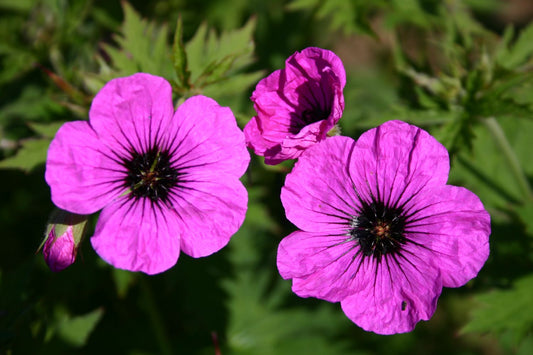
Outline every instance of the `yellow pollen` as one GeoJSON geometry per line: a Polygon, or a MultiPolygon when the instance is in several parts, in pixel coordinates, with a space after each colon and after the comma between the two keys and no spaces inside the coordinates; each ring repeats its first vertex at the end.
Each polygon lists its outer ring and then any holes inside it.
{"type": "Polygon", "coordinates": [[[382,222],[378,222],[378,223],[374,228],[374,234],[378,237],[382,238],[383,237],[388,237],[390,229],[390,225],[387,224],[382,222]]]}

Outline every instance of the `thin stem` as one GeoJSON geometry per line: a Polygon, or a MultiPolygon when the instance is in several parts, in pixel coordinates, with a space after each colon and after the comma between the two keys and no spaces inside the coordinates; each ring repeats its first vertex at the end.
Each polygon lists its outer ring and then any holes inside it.
{"type": "Polygon", "coordinates": [[[156,305],[152,291],[150,286],[144,275],[140,275],[139,282],[144,305],[148,314],[152,329],[157,339],[161,354],[168,355],[172,355],[172,348],[169,340],[159,311],[156,305]]]}
{"type": "Polygon", "coordinates": [[[494,138],[497,144],[506,158],[507,162],[512,173],[522,193],[527,198],[525,199],[533,200],[533,191],[514,151],[506,137],[504,132],[498,122],[494,117],[489,117],[484,120],[485,124],[494,138]]]}

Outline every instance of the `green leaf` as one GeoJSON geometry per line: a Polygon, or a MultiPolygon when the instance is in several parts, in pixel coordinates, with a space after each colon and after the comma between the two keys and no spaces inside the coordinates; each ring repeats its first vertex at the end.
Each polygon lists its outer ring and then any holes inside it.
{"type": "Polygon", "coordinates": [[[188,69],[187,55],[185,51],[185,47],[182,40],[183,32],[183,28],[181,16],[178,19],[174,38],[173,51],[173,59],[174,67],[178,80],[180,86],[185,89],[190,89],[189,77],[190,79],[190,72],[188,69]]]}
{"type": "Polygon", "coordinates": [[[463,149],[470,150],[472,149],[472,141],[474,136],[472,122],[472,118],[465,113],[460,112],[456,112],[452,119],[445,124],[437,131],[435,133],[436,138],[448,149],[451,156],[453,156],[463,149]]]}
{"type": "Polygon", "coordinates": [[[512,35],[512,29],[507,30],[504,34],[503,40],[503,44],[500,49],[496,54],[496,62],[502,67],[511,70],[525,64],[528,62],[533,54],[533,47],[531,44],[533,41],[533,22],[521,31],[516,41],[508,48],[505,47],[509,44],[509,39],[512,35]]]}
{"type": "Polygon", "coordinates": [[[511,333],[512,341],[515,345],[521,342],[533,328],[533,303],[531,302],[533,293],[533,275],[529,275],[516,281],[513,285],[512,289],[506,290],[498,290],[479,295],[476,298],[480,306],[474,309],[472,313],[472,320],[461,330],[463,333],[474,332],[486,332],[502,336],[507,333],[511,333]]]}
{"type": "Polygon", "coordinates": [[[191,81],[195,87],[201,88],[214,82],[227,79],[231,73],[237,72],[253,62],[253,54],[254,48],[253,35],[256,23],[255,19],[251,18],[242,28],[234,31],[224,32],[218,38],[214,31],[209,30],[205,23],[200,26],[194,36],[185,46],[189,68],[191,75],[191,81]]]}
{"type": "Polygon", "coordinates": [[[135,282],[137,278],[136,276],[137,274],[129,271],[113,268],[112,270],[112,274],[114,281],[118,297],[122,299],[125,298],[130,288],[135,282]]]}
{"type": "Polygon", "coordinates": [[[261,262],[262,253],[257,241],[272,238],[272,233],[278,232],[279,227],[266,210],[264,204],[258,203],[258,189],[250,189],[250,201],[246,221],[231,242],[229,258],[235,272],[234,276],[223,280],[222,285],[228,294],[229,323],[227,330],[227,343],[232,354],[251,354],[266,355],[299,353],[304,354],[316,353],[339,354],[347,354],[347,343],[337,340],[333,343],[330,338],[341,328],[352,324],[345,317],[339,306],[325,302],[311,311],[303,307],[284,308],[285,300],[291,296],[290,282],[281,280],[275,269],[274,262],[261,262]]]}
{"type": "Polygon", "coordinates": [[[518,216],[525,227],[525,228],[526,233],[533,237],[533,201],[528,201],[528,203],[519,206],[515,208],[515,212],[519,215],[518,216]]]}
{"type": "Polygon", "coordinates": [[[31,127],[30,128],[43,137],[49,138],[53,138],[59,129],[65,122],[61,121],[57,121],[59,122],[45,123],[41,123],[31,122],[27,124],[31,127]]]}
{"type": "Polygon", "coordinates": [[[73,346],[78,347],[85,345],[90,335],[102,317],[104,313],[103,309],[99,308],[91,312],[81,316],[69,317],[60,322],[58,326],[58,334],[63,340],[73,346]]]}
{"type": "Polygon", "coordinates": [[[51,139],[43,138],[45,139],[29,139],[21,141],[22,147],[17,151],[15,155],[0,161],[0,168],[13,168],[20,169],[28,173],[41,164],[45,163],[48,147],[50,143],[51,139]]]}
{"type": "Polygon", "coordinates": [[[119,47],[117,47],[105,44],[103,47],[112,62],[110,68],[104,60],[100,60],[100,73],[91,77],[94,82],[95,78],[101,85],[93,82],[87,86],[96,88],[103,86],[104,83],[116,77],[131,75],[138,72],[144,72],[164,77],[168,79],[174,78],[173,63],[172,63],[170,47],[167,41],[168,37],[168,30],[166,25],[158,25],[154,22],[150,22],[143,19],[128,2],[122,2],[124,18],[119,35],[114,35],[113,38],[119,47]]]}
{"type": "MultiPolygon", "coordinates": [[[[450,183],[467,187],[477,194],[486,206],[490,208],[508,209],[510,205],[517,205],[525,198],[509,166],[509,160],[496,143],[493,135],[486,125],[482,124],[473,128],[472,151],[463,150],[458,153],[456,163],[450,171],[450,183]]],[[[498,122],[517,157],[520,165],[524,170],[525,176],[533,176],[533,156],[531,152],[531,138],[533,134],[533,120],[506,116],[498,118],[498,122]]]]}

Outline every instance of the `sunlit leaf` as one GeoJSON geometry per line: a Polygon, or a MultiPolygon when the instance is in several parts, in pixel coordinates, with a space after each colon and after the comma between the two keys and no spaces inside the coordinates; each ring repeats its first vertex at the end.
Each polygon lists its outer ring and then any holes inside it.
{"type": "Polygon", "coordinates": [[[483,294],[478,295],[476,299],[480,305],[472,311],[472,319],[462,330],[462,332],[487,332],[501,335],[510,332],[514,343],[517,344],[533,329],[533,304],[530,297],[533,293],[533,275],[529,275],[518,280],[514,283],[512,288],[508,290],[497,290],[483,294]]]}
{"type": "Polygon", "coordinates": [[[0,168],[13,168],[20,169],[28,173],[38,166],[44,163],[46,159],[48,147],[50,143],[50,139],[42,138],[44,139],[28,139],[22,141],[22,147],[18,149],[15,155],[0,161],[0,168]]]}
{"type": "Polygon", "coordinates": [[[103,309],[98,308],[98,309],[83,315],[66,318],[58,324],[58,334],[63,340],[73,346],[78,347],[85,345],[91,333],[102,317],[104,313],[103,309]]]}

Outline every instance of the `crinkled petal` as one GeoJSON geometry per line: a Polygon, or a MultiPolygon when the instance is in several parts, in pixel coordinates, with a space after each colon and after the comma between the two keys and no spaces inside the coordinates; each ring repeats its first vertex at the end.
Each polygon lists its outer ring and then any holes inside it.
{"type": "Polygon", "coordinates": [[[337,79],[341,88],[344,88],[346,81],[346,76],[343,64],[339,57],[331,51],[316,47],[309,47],[299,52],[297,52],[287,59],[286,64],[287,77],[291,79],[303,76],[308,79],[312,79],[318,81],[324,76],[324,72],[328,72],[337,79]]]}
{"type": "Polygon", "coordinates": [[[183,252],[193,257],[201,257],[209,255],[219,250],[227,244],[232,236],[241,226],[245,217],[248,199],[246,190],[240,181],[233,176],[223,175],[215,173],[196,174],[184,177],[185,182],[181,183],[179,188],[175,189],[171,196],[171,202],[180,225],[181,234],[181,248],[183,252]]]}
{"type": "Polygon", "coordinates": [[[47,156],[45,178],[51,189],[52,200],[56,206],[74,213],[88,214],[95,213],[121,194],[120,180],[125,174],[123,167],[117,162],[116,157],[107,147],[102,144],[94,131],[87,122],[83,121],[67,122],[59,129],[49,147],[47,156]]]}
{"type": "Polygon", "coordinates": [[[241,177],[247,168],[250,158],[245,142],[243,133],[238,127],[234,116],[229,108],[219,106],[217,102],[205,96],[195,96],[190,98],[178,107],[166,138],[162,143],[168,146],[174,157],[172,163],[181,173],[195,173],[199,171],[208,171],[226,174],[233,177],[241,177]]]}
{"type": "Polygon", "coordinates": [[[432,255],[426,255],[422,257],[413,257],[389,256],[384,258],[376,269],[374,260],[372,270],[365,272],[366,279],[357,284],[353,294],[341,301],[342,309],[351,320],[363,329],[380,334],[391,334],[408,332],[413,330],[417,322],[430,319],[436,308],[437,301],[442,289],[442,285],[438,277],[438,272],[425,260],[432,255]]]}
{"type": "Polygon", "coordinates": [[[354,153],[355,141],[348,137],[336,136],[311,147],[299,158],[292,171],[287,175],[286,180],[281,192],[281,200],[285,209],[287,218],[300,229],[310,232],[327,232],[343,230],[347,232],[348,227],[359,206],[359,202],[351,184],[346,162],[350,160],[354,153]]]}
{"type": "Polygon", "coordinates": [[[357,141],[353,157],[350,163],[350,174],[359,193],[370,201],[371,194],[379,200],[389,203],[396,201],[401,204],[422,189],[446,184],[449,171],[449,158],[446,148],[424,130],[400,121],[389,121],[362,134],[357,141]]]}
{"type": "Polygon", "coordinates": [[[89,112],[90,124],[97,133],[101,141],[122,156],[128,156],[129,151],[133,149],[138,152],[148,151],[166,132],[167,126],[172,119],[174,113],[172,101],[172,91],[170,85],[164,78],[144,73],[138,73],[131,76],[111,80],[104,86],[94,98],[89,112]]]}
{"type": "Polygon", "coordinates": [[[150,200],[142,198],[136,201],[125,196],[118,201],[104,208],[101,213],[91,242],[93,247],[100,257],[110,264],[117,268],[133,271],[141,271],[147,274],[155,274],[165,271],[175,265],[178,259],[180,251],[180,239],[181,227],[178,220],[170,209],[160,204],[154,203],[150,200]]]}
{"type": "Polygon", "coordinates": [[[356,255],[358,250],[357,246],[344,234],[324,234],[296,231],[283,239],[278,248],[277,261],[278,270],[284,279],[293,279],[292,291],[301,297],[314,297],[334,302],[340,301],[353,293],[354,283],[361,281],[354,276],[364,276],[361,267],[361,257],[356,255]]]}
{"type": "Polygon", "coordinates": [[[284,160],[298,158],[304,150],[314,143],[325,139],[329,130],[338,122],[344,109],[344,98],[342,92],[346,81],[344,69],[341,61],[332,51],[312,47],[296,53],[287,59],[285,68],[274,72],[259,82],[251,98],[258,115],[251,120],[244,129],[248,146],[252,148],[259,155],[264,155],[266,164],[276,164],[284,160]]]}
{"type": "Polygon", "coordinates": [[[428,258],[440,272],[444,287],[460,287],[476,276],[489,256],[490,217],[477,196],[465,188],[447,185],[426,190],[415,197],[405,213],[413,214],[406,228],[410,232],[408,238],[432,251],[428,258]]]}

